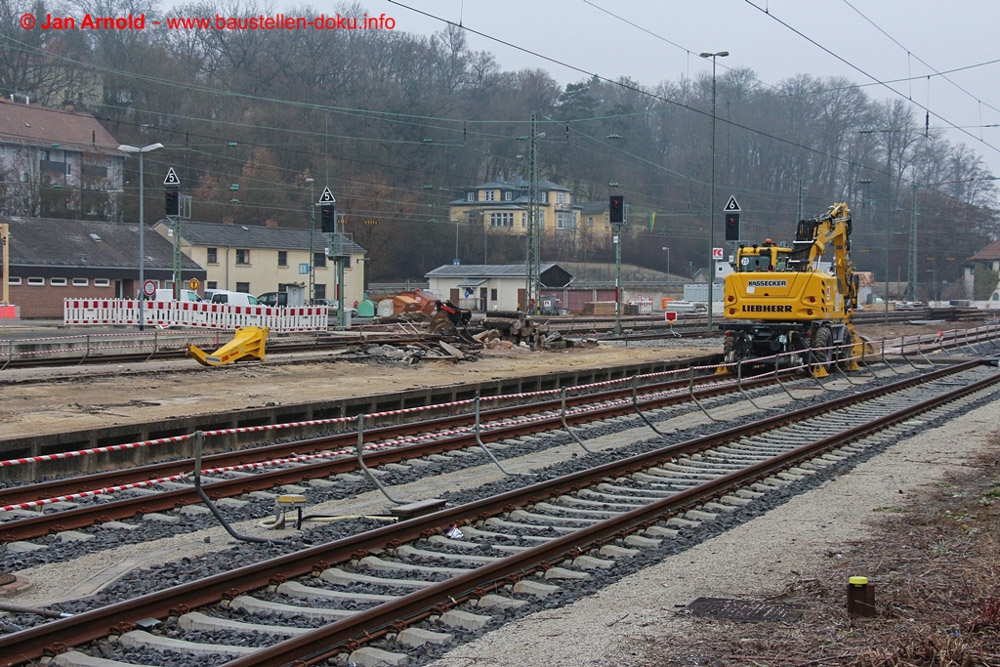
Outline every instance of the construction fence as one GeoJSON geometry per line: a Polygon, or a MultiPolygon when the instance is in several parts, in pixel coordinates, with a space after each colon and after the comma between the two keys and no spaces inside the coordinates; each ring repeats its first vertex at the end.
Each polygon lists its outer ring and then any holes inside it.
{"type": "Polygon", "coordinates": [[[64,299],[64,324],[76,326],[96,325],[113,326],[139,326],[141,318],[143,326],[166,328],[175,327],[234,330],[249,326],[266,327],[273,332],[324,331],[329,328],[329,308],[324,306],[281,307],[231,305],[214,303],[179,301],[146,301],[141,307],[138,299],[64,299]]]}

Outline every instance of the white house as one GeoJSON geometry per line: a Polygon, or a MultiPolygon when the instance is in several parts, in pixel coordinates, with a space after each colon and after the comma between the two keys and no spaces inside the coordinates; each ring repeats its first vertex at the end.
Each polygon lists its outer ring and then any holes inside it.
{"type": "Polygon", "coordinates": [[[126,155],[118,150],[118,141],[91,115],[14,102],[0,98],[0,214],[32,217],[73,217],[91,219],[112,220],[117,218],[117,195],[122,189],[122,166],[126,155]]]}
{"type": "MultiPolygon", "coordinates": [[[[424,275],[429,280],[429,288],[436,291],[460,307],[481,312],[524,310],[526,290],[526,270],[523,264],[509,265],[445,265],[437,268],[424,275]]],[[[565,287],[574,279],[569,273],[555,264],[541,264],[540,269],[540,282],[543,289],[560,289],[565,287]]]]}

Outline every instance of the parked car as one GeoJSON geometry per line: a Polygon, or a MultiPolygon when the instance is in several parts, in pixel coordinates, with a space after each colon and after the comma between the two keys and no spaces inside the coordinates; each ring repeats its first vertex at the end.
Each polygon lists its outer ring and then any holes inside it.
{"type": "Polygon", "coordinates": [[[288,303],[288,296],[287,292],[268,292],[263,294],[258,295],[257,298],[261,304],[272,307],[287,307],[288,303]]]}
{"type": "Polygon", "coordinates": [[[236,292],[225,290],[214,290],[212,294],[212,303],[218,303],[222,304],[243,306],[254,305],[261,305],[257,298],[251,294],[240,292],[236,292]]]}
{"type": "MultiPolygon", "coordinates": [[[[187,289],[181,289],[179,301],[198,302],[202,302],[203,300],[201,296],[193,290],[187,289]]],[[[157,289],[154,296],[151,300],[156,301],[170,301],[174,300],[174,294],[173,289],[157,289]]]]}
{"type": "Polygon", "coordinates": [[[277,292],[269,292],[258,295],[257,299],[261,304],[274,307],[295,307],[305,305],[302,293],[298,292],[279,291],[277,292]]]}

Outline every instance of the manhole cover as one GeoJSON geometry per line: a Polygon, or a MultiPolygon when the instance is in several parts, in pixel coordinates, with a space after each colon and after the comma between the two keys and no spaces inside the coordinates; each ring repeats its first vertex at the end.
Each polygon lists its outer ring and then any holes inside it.
{"type": "Polygon", "coordinates": [[[801,618],[802,613],[784,605],[779,605],[750,600],[745,600],[710,598],[698,598],[684,608],[694,616],[729,620],[741,622],[754,622],[771,621],[794,622],[801,618]]]}
{"type": "Polygon", "coordinates": [[[16,582],[16,577],[10,573],[0,572],[0,586],[7,585],[16,582]]]}

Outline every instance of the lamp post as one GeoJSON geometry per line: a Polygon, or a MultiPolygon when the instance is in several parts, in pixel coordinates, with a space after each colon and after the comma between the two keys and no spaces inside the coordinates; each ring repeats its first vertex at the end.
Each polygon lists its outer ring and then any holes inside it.
{"type": "Polygon", "coordinates": [[[139,273],[140,307],[139,330],[144,332],[144,306],[145,296],[143,291],[144,283],[144,267],[145,263],[144,244],[144,209],[143,154],[164,148],[163,143],[155,143],[140,147],[128,145],[120,145],[119,150],[128,153],[137,153],[139,157],[139,273]]]}
{"type": "Polygon", "coordinates": [[[670,248],[668,247],[661,247],[661,250],[666,251],[667,255],[666,272],[669,276],[670,272],[670,248]]]}
{"type": "Polygon", "coordinates": [[[716,64],[718,57],[725,57],[729,55],[728,50],[711,53],[707,52],[698,54],[703,58],[711,58],[713,63],[712,74],[712,98],[711,177],[710,202],[709,209],[709,264],[707,318],[707,327],[710,332],[713,326],[713,319],[714,297],[713,293],[714,275],[714,232],[715,198],[716,150],[716,64]]]}
{"type": "Polygon", "coordinates": [[[459,220],[456,218],[451,218],[451,222],[455,224],[455,253],[453,261],[453,264],[457,265],[460,264],[459,253],[459,220]]]}
{"type": "Polygon", "coordinates": [[[308,177],[304,180],[310,185],[309,220],[309,229],[310,233],[309,244],[309,259],[308,268],[309,274],[308,297],[308,303],[312,304],[315,298],[314,291],[314,261],[315,257],[314,242],[315,214],[314,183],[316,179],[308,177]]]}

